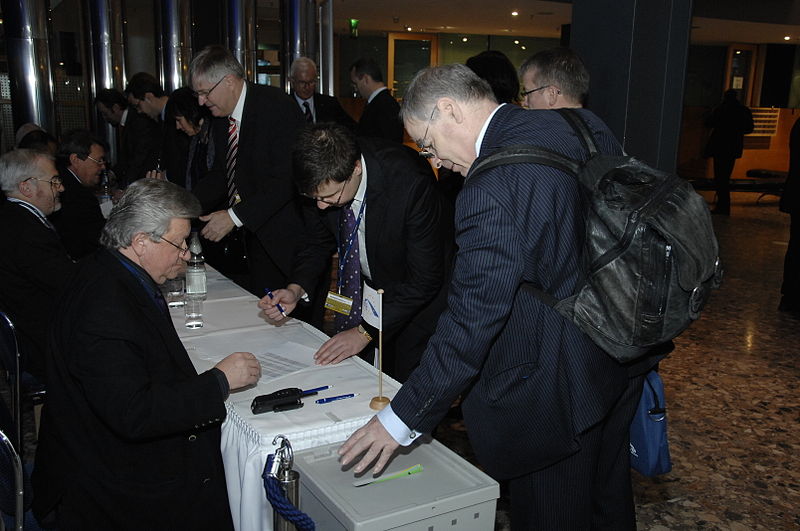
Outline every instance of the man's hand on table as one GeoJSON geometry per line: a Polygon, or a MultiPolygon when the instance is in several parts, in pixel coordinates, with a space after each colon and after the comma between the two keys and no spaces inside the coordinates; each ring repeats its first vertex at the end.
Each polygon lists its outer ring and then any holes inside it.
{"type": "Polygon", "coordinates": [[[274,290],[271,297],[266,294],[258,303],[258,307],[263,310],[267,317],[276,322],[280,322],[285,318],[278,309],[276,305],[280,304],[287,316],[293,311],[304,292],[298,284],[289,284],[286,288],[274,290]]]}
{"type": "Polygon", "coordinates": [[[318,365],[336,364],[352,356],[356,355],[368,345],[369,341],[356,327],[339,333],[334,336],[323,344],[314,356],[315,362],[318,365]]]}
{"type": "Polygon", "coordinates": [[[200,216],[199,220],[206,222],[206,224],[201,231],[201,235],[210,241],[217,242],[226,236],[236,226],[227,210],[220,210],[209,214],[205,216],[200,216]]]}
{"type": "Polygon", "coordinates": [[[353,470],[356,475],[367,469],[370,464],[377,458],[372,474],[376,475],[382,472],[395,450],[400,446],[386,430],[376,416],[373,416],[368,423],[352,434],[338,450],[341,465],[346,465],[355,460],[360,454],[364,453],[363,457],[358,461],[353,470]]]}
{"type": "Polygon", "coordinates": [[[214,366],[224,373],[228,381],[230,390],[235,390],[239,388],[255,384],[259,379],[261,375],[261,366],[259,362],[253,354],[248,352],[235,352],[225,358],[214,366]]]}

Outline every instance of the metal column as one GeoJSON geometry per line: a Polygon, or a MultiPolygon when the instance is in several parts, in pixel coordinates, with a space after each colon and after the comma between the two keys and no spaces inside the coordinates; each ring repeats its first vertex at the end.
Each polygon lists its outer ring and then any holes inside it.
{"type": "Polygon", "coordinates": [[[5,29],[12,105],[15,131],[20,125],[29,122],[35,123],[55,135],[55,113],[53,101],[53,84],[50,63],[47,27],[48,9],[46,0],[1,0],[5,29]]]}
{"type": "Polygon", "coordinates": [[[157,9],[158,33],[156,37],[157,49],[157,63],[159,67],[160,80],[164,91],[168,94],[186,84],[188,76],[188,68],[192,53],[191,32],[191,0],[162,0],[156,3],[157,9]]]}
{"type": "Polygon", "coordinates": [[[257,40],[256,29],[257,17],[255,0],[228,0],[227,9],[227,38],[228,46],[234,56],[244,67],[246,80],[256,81],[257,53],[257,40]]]}
{"type": "MultiPolygon", "coordinates": [[[[122,0],[87,0],[84,5],[88,17],[87,34],[88,48],[91,59],[91,75],[89,81],[89,86],[93,99],[101,89],[114,88],[124,90],[126,79],[125,71],[124,28],[124,17],[122,0]]],[[[102,131],[102,135],[109,145],[110,152],[107,158],[112,161],[117,162],[117,152],[116,129],[111,124],[105,123],[102,131]]],[[[103,123],[97,113],[92,112],[93,120],[97,125],[103,123]]],[[[95,127],[96,131],[101,127],[95,127]]]]}
{"type": "Polygon", "coordinates": [[[319,31],[319,42],[318,51],[319,63],[318,68],[320,79],[319,85],[321,92],[332,96],[335,95],[334,48],[334,41],[333,12],[334,8],[332,0],[324,0],[318,9],[319,31]]]}
{"type": "Polygon", "coordinates": [[[283,56],[282,63],[287,92],[289,88],[288,75],[289,68],[294,59],[303,56],[311,58],[318,64],[318,69],[322,70],[321,60],[317,56],[317,27],[316,23],[317,9],[315,0],[284,0],[283,11],[285,22],[283,26],[284,36],[283,56]]]}

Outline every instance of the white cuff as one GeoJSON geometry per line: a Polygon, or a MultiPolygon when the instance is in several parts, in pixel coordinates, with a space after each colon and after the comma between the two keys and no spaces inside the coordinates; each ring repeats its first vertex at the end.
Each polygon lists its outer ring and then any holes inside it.
{"type": "Polygon", "coordinates": [[[243,225],[243,223],[236,215],[233,208],[232,207],[227,210],[227,211],[232,220],[236,226],[237,227],[241,228],[243,225]]]}
{"type": "Polygon", "coordinates": [[[417,432],[409,429],[405,424],[393,411],[390,404],[378,413],[377,417],[383,426],[396,442],[402,446],[407,446],[413,443],[420,434],[417,432]]]}

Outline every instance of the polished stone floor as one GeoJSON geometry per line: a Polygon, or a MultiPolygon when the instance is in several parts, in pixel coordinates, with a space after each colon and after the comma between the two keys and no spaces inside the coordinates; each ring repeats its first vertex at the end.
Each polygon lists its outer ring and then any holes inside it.
{"type": "MultiPolygon", "coordinates": [[[[800,530],[800,400],[797,358],[800,351],[800,320],[777,311],[788,232],[788,216],[778,212],[776,197],[766,197],[757,202],[758,194],[734,193],[731,217],[713,217],[726,271],[724,283],[712,296],[700,319],[677,339],[675,352],[660,364],[666,392],[673,471],[661,477],[647,478],[633,472],[639,530],[800,530]]],[[[451,429],[451,422],[444,422],[436,436],[461,453],[468,455],[468,445],[462,432],[451,429]]],[[[497,530],[508,529],[505,498],[498,503],[497,530]]]]}
{"type": "MultiPolygon", "coordinates": [[[[713,217],[727,274],[720,290],[713,294],[700,320],[676,340],[676,350],[660,366],[666,390],[673,471],[656,479],[634,475],[638,525],[640,530],[800,530],[800,402],[797,357],[800,352],[800,320],[777,310],[785,249],[788,236],[788,216],[778,212],[776,199],[747,193],[734,193],[731,217],[713,217]]],[[[452,427],[453,419],[448,419],[438,428],[437,437],[468,459],[471,454],[464,432],[452,427]]],[[[498,502],[496,530],[509,529],[505,495],[498,502]]],[[[28,417],[26,438],[32,443],[32,423],[28,417]]],[[[32,444],[28,445],[27,458],[31,457],[32,444]]]]}

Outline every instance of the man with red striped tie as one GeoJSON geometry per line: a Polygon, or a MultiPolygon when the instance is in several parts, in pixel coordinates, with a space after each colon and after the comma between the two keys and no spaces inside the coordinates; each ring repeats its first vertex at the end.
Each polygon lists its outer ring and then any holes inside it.
{"type": "Polygon", "coordinates": [[[208,107],[214,117],[213,131],[216,157],[213,170],[192,189],[202,203],[204,214],[200,219],[205,222],[201,235],[215,243],[238,230],[243,239],[249,274],[241,283],[254,294],[263,296],[265,288],[274,288],[286,285],[297,237],[302,228],[291,171],[291,147],[297,133],[306,124],[302,114],[287,94],[278,88],[253,84],[245,80],[243,67],[227,48],[215,45],[204,48],[192,61],[189,70],[190,83],[201,105],[208,107]]]}

